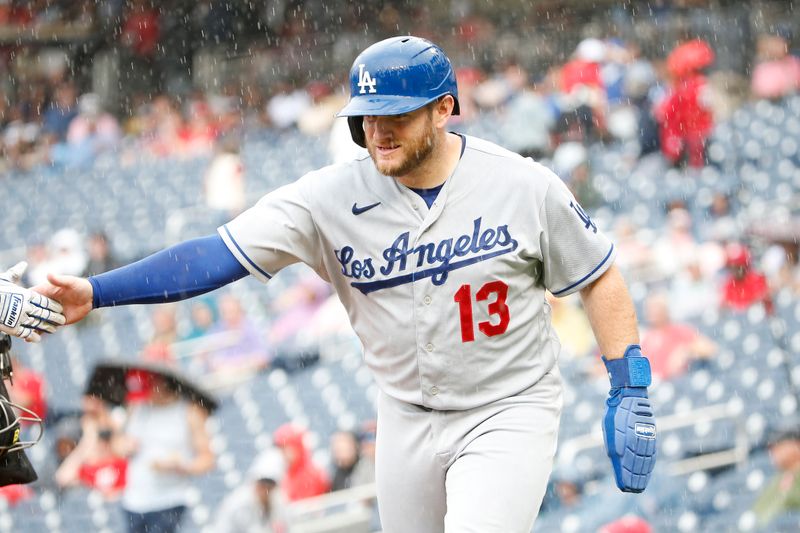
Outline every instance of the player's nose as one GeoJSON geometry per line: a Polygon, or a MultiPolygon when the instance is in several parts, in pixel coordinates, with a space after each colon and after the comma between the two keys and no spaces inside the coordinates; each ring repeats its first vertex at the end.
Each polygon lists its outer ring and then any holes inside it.
{"type": "Polygon", "coordinates": [[[390,131],[383,130],[374,130],[365,132],[367,137],[373,145],[378,146],[386,146],[395,144],[395,138],[390,131]]]}

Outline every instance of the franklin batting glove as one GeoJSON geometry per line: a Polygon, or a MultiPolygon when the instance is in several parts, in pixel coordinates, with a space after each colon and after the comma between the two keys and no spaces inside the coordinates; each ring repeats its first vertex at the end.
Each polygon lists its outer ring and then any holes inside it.
{"type": "Polygon", "coordinates": [[[65,318],[62,313],[62,306],[57,302],[35,292],[17,285],[27,267],[27,262],[21,262],[0,275],[0,331],[33,342],[39,342],[41,338],[40,334],[44,332],[51,333],[55,331],[56,327],[65,324],[65,318]]]}
{"type": "Polygon", "coordinates": [[[647,358],[643,356],[639,345],[628,345],[623,358],[608,360],[603,357],[611,383],[603,424],[604,442],[613,467],[616,483],[620,491],[638,493],[645,490],[656,461],[656,428],[654,415],[647,393],[647,388],[651,382],[650,364],[647,358]]]}

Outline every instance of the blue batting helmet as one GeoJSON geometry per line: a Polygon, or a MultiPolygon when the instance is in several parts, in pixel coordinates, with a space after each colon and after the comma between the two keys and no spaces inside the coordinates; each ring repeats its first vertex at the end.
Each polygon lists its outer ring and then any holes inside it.
{"type": "Polygon", "coordinates": [[[363,147],[365,143],[362,122],[362,116],[403,114],[416,110],[445,95],[452,95],[455,101],[453,115],[459,115],[459,108],[456,77],[450,61],[441,48],[425,39],[409,36],[386,39],[370,46],[357,57],[350,71],[350,101],[337,115],[347,117],[354,141],[363,147]]]}

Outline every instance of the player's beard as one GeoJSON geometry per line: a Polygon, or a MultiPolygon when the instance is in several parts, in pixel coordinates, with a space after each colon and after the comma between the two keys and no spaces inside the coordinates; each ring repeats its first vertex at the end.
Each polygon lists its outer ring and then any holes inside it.
{"type": "Polygon", "coordinates": [[[432,119],[429,113],[423,134],[413,140],[404,142],[402,147],[403,159],[396,163],[391,164],[379,160],[376,153],[376,149],[374,143],[367,141],[367,147],[368,151],[378,171],[385,176],[396,177],[400,177],[405,176],[419,168],[434,151],[438,141],[437,132],[432,119]]]}

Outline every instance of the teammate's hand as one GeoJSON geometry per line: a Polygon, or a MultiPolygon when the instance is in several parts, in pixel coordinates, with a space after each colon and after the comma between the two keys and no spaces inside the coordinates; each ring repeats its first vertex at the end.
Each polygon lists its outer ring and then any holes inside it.
{"type": "Polygon", "coordinates": [[[24,260],[0,275],[0,330],[10,335],[18,337],[30,342],[40,342],[42,333],[53,333],[58,326],[65,324],[65,318],[62,313],[62,305],[33,290],[24,288],[18,284],[28,264],[24,260]]]}
{"type": "Polygon", "coordinates": [[[642,492],[646,488],[656,461],[656,428],[654,414],[647,395],[647,388],[651,381],[649,361],[641,354],[640,346],[629,345],[623,358],[610,360],[603,358],[611,381],[611,389],[606,404],[606,410],[603,422],[603,433],[607,453],[611,460],[617,486],[624,492],[642,492]]]}
{"type": "Polygon", "coordinates": [[[48,282],[37,286],[31,289],[53,300],[57,300],[63,308],[62,312],[66,320],[65,324],[72,324],[81,320],[92,310],[93,302],[93,289],[91,284],[87,279],[73,276],[48,274],[48,282]]]}

